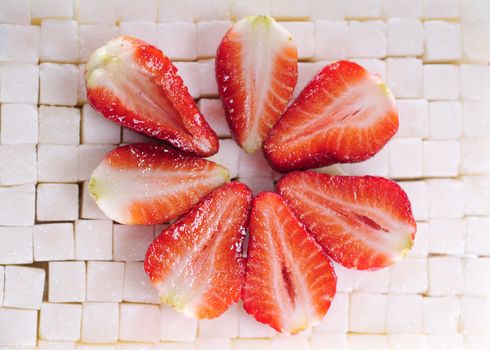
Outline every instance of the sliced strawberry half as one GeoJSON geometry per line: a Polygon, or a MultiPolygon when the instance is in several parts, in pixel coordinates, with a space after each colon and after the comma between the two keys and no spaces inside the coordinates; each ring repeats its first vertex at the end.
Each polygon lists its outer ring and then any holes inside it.
{"type": "Polygon", "coordinates": [[[268,192],[260,194],[254,199],[250,216],[249,230],[250,234],[245,282],[242,290],[243,308],[260,322],[268,324],[276,330],[286,334],[295,334],[311,326],[319,323],[325,315],[336,292],[336,276],[330,260],[315,240],[309,234],[298,220],[291,209],[287,206],[283,198],[276,194],[268,192]]]}
{"type": "Polygon", "coordinates": [[[141,40],[125,36],[121,36],[110,41],[104,46],[96,50],[87,64],[85,77],[87,88],[87,98],[90,104],[107,118],[138,132],[164,140],[173,146],[183,151],[201,156],[208,156],[217,152],[219,146],[217,136],[204,119],[183,81],[177,73],[177,69],[165,55],[157,48],[141,40]]]}
{"type": "Polygon", "coordinates": [[[229,174],[227,169],[211,161],[183,154],[160,145],[148,144],[133,144],[127,146],[119,147],[108,153],[99,165],[93,172],[89,185],[89,191],[99,207],[107,216],[116,221],[125,224],[154,224],[166,222],[183,214],[213,190],[229,180],[229,174]]]}
{"type": "Polygon", "coordinates": [[[334,176],[309,171],[289,173],[277,183],[277,191],[283,196],[299,218],[313,235],[331,258],[348,268],[363,270],[383,268],[403,258],[412,247],[416,229],[416,223],[412,215],[411,206],[406,194],[397,183],[384,178],[369,176],[358,177],[348,176],[334,176]]]}
{"type": "Polygon", "coordinates": [[[363,161],[380,151],[398,129],[398,116],[393,96],[386,85],[377,75],[371,74],[357,64],[346,61],[339,61],[323,68],[307,85],[294,102],[286,111],[271,131],[264,145],[264,152],[272,167],[279,171],[287,171],[319,167],[337,163],[347,163],[363,161]]]}
{"type": "Polygon", "coordinates": [[[162,302],[171,305],[189,317],[198,318],[215,318],[227,310],[229,306],[239,300],[244,274],[244,264],[242,250],[242,245],[245,234],[245,228],[252,198],[251,192],[246,185],[236,182],[231,182],[217,189],[204,199],[182,218],[160,234],[148,249],[145,262],[145,269],[153,283],[159,291],[162,302]]]}
{"type": "Polygon", "coordinates": [[[237,22],[225,35],[218,48],[216,56],[216,77],[219,89],[219,93],[223,104],[230,129],[235,140],[246,152],[254,152],[260,148],[269,131],[285,109],[293,93],[297,80],[297,50],[290,34],[272,18],[267,16],[249,16],[237,22]]]}

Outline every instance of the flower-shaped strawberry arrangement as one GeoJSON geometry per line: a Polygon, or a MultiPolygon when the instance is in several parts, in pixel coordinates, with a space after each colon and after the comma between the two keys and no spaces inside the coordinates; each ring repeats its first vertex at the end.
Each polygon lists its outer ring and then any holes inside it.
{"type": "Polygon", "coordinates": [[[325,315],[336,292],[336,277],[330,258],[348,268],[371,270],[386,267],[401,259],[412,246],[416,228],[407,196],[397,184],[387,179],[369,176],[360,177],[334,176],[303,170],[339,163],[363,161],[377,153],[397,131],[398,119],[393,97],[386,85],[357,64],[341,61],[326,66],[310,81],[292,104],[288,107],[297,79],[297,50],[288,32],[270,17],[257,16],[241,19],[227,32],[218,48],[216,58],[216,77],[228,124],[237,143],[248,153],[262,149],[269,163],[277,171],[288,172],[276,185],[277,193],[263,192],[254,198],[246,185],[229,179],[228,169],[202,158],[217,153],[219,145],[216,135],[200,112],[171,61],[158,49],[136,38],[120,37],[95,51],[86,67],[87,96],[90,104],[107,118],[136,131],[165,141],[168,145],[136,144],[120,147],[110,152],[93,172],[89,188],[99,207],[111,218],[123,224],[156,224],[178,219],[158,236],[148,249],[144,268],[160,294],[162,302],[169,304],[189,317],[210,318],[218,317],[241,298],[246,312],[282,333],[293,334],[319,322],[325,315]],[[248,250],[243,244],[248,233],[248,250]]]}

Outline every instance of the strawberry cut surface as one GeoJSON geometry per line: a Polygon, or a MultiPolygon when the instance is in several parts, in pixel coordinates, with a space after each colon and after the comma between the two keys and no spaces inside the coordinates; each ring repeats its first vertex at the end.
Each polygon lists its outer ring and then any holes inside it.
{"type": "Polygon", "coordinates": [[[112,40],[94,52],[87,64],[85,77],[87,88],[87,98],[91,106],[100,112],[107,118],[135,131],[163,140],[182,151],[200,156],[209,156],[217,152],[219,146],[217,136],[207,123],[178,73],[177,69],[165,55],[157,48],[141,40],[125,36],[122,36],[112,40]]]}
{"type": "Polygon", "coordinates": [[[250,205],[252,200],[252,194],[246,185],[238,182],[230,182],[217,189],[204,199],[183,217],[160,234],[148,249],[145,261],[145,270],[153,283],[159,291],[162,302],[170,305],[191,318],[215,318],[227,310],[231,304],[239,301],[244,275],[244,265],[242,247],[250,205]]]}
{"type": "Polygon", "coordinates": [[[242,292],[243,305],[245,310],[260,322],[268,324],[279,332],[287,334],[296,334],[301,331],[320,322],[325,315],[336,292],[336,276],[329,258],[313,238],[308,233],[282,198],[277,193],[265,192],[258,195],[253,201],[249,225],[250,237],[249,242],[245,281],[242,292]]]}
{"type": "Polygon", "coordinates": [[[277,190],[286,200],[289,205],[331,258],[346,267],[362,270],[371,270],[386,267],[402,259],[412,247],[416,229],[416,223],[412,215],[410,203],[405,193],[398,184],[385,178],[369,176],[358,177],[344,176],[333,176],[309,171],[289,173],[277,183],[277,190]]]}
{"type": "Polygon", "coordinates": [[[247,152],[252,153],[261,148],[263,141],[274,124],[284,111],[293,93],[297,80],[297,50],[291,36],[284,27],[268,16],[249,16],[235,23],[225,35],[218,48],[216,56],[216,77],[219,89],[219,93],[224,107],[229,127],[236,142],[247,152]]]}
{"type": "Polygon", "coordinates": [[[325,166],[336,163],[348,163],[366,160],[381,150],[398,129],[398,116],[393,96],[386,85],[378,76],[371,74],[355,63],[340,60],[323,68],[306,86],[293,103],[284,113],[272,129],[264,145],[264,152],[271,166],[279,171],[301,170],[325,166]]]}
{"type": "Polygon", "coordinates": [[[89,191],[99,207],[108,217],[120,223],[127,224],[152,224],[163,223],[185,213],[193,206],[213,190],[225,183],[230,177],[227,169],[213,162],[193,156],[189,156],[161,145],[147,144],[133,144],[126,146],[119,147],[107,154],[97,168],[93,171],[89,185],[89,191]]]}

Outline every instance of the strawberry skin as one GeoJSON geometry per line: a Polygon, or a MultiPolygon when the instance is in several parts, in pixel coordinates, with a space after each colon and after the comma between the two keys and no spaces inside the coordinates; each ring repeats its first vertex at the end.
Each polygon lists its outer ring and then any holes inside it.
{"type": "Polygon", "coordinates": [[[298,68],[296,46],[287,30],[269,16],[248,16],[239,21],[226,33],[217,50],[216,59],[216,78],[227,121],[236,142],[247,152],[252,153],[260,149],[269,131],[285,109],[292,96],[297,80],[298,68]]]}
{"type": "Polygon", "coordinates": [[[193,156],[186,155],[161,145],[147,144],[133,144],[126,146],[119,147],[108,153],[99,165],[93,172],[89,185],[89,191],[99,207],[107,216],[116,221],[125,224],[154,224],[163,223],[182,215],[214,189],[225,183],[230,177],[227,169],[213,162],[193,156]]]}
{"type": "Polygon", "coordinates": [[[280,196],[270,192],[263,192],[254,199],[251,210],[249,227],[250,235],[245,281],[242,291],[243,306],[246,311],[255,317],[257,321],[268,324],[276,330],[285,334],[295,334],[309,327],[319,323],[325,315],[336,292],[336,276],[330,260],[315,240],[309,234],[280,196]]]}
{"type": "Polygon", "coordinates": [[[165,141],[182,151],[200,156],[209,156],[216,153],[219,146],[217,136],[207,123],[177,72],[177,68],[170,61],[159,49],[141,40],[126,36],[122,36],[110,41],[104,46],[96,50],[87,64],[85,78],[87,89],[87,98],[92,107],[99,111],[107,118],[133,130],[165,141]]]}
{"type": "Polygon", "coordinates": [[[148,248],[145,261],[145,270],[153,283],[159,291],[162,302],[171,305],[179,311],[192,318],[215,318],[227,310],[231,304],[239,301],[244,275],[244,265],[242,247],[252,195],[247,186],[238,182],[231,182],[215,190],[178,221],[162,232],[148,248]]]}
{"type": "Polygon", "coordinates": [[[386,85],[376,75],[372,75],[359,65],[346,61],[339,61],[323,68],[308,84],[272,129],[264,145],[265,155],[273,168],[282,172],[307,169],[325,166],[335,163],[351,163],[366,160],[381,150],[398,129],[398,116],[393,96],[386,85]]]}
{"type": "Polygon", "coordinates": [[[289,173],[277,183],[277,190],[286,200],[296,214],[332,259],[346,267],[362,270],[371,270],[386,267],[402,259],[412,247],[416,229],[416,223],[412,215],[411,206],[406,194],[397,183],[384,178],[369,176],[358,177],[350,176],[333,176],[309,171],[289,173]]]}

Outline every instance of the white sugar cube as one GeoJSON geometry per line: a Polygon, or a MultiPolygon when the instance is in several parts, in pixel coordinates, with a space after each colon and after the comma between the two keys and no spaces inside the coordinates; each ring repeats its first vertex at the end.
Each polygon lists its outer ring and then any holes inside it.
{"type": "Polygon", "coordinates": [[[119,302],[122,300],[125,264],[121,262],[105,262],[89,261],[87,264],[87,300],[90,301],[113,302],[119,302]]]}
{"type": "Polygon", "coordinates": [[[116,303],[100,303],[88,302],[83,304],[82,309],[82,316],[81,341],[88,343],[112,343],[117,342],[119,330],[119,305],[116,303]]]}
{"type": "Polygon", "coordinates": [[[490,346],[490,335],[469,335],[465,337],[466,339],[466,344],[469,349],[482,349],[489,348],[490,346]]]}
{"type": "Polygon", "coordinates": [[[32,63],[37,63],[39,59],[40,29],[38,26],[4,24],[0,24],[0,62],[6,61],[10,61],[32,63]]]}
{"type": "Polygon", "coordinates": [[[154,346],[153,344],[141,343],[124,343],[120,342],[122,343],[117,343],[115,349],[118,350],[154,350],[154,346]]]}
{"type": "Polygon", "coordinates": [[[235,178],[238,176],[238,172],[239,156],[242,152],[234,140],[227,139],[229,140],[220,140],[220,147],[218,153],[208,158],[210,160],[222,165],[228,169],[230,173],[230,178],[235,178]]]}
{"type": "Polygon", "coordinates": [[[156,139],[150,137],[143,134],[141,134],[126,128],[122,128],[122,142],[126,144],[127,143],[152,143],[156,142],[156,139]]]}
{"type": "Polygon", "coordinates": [[[384,60],[371,58],[353,58],[349,60],[358,64],[364,68],[369,71],[369,73],[377,75],[383,79],[384,80],[386,80],[386,63],[384,60]]]}
{"type": "Polygon", "coordinates": [[[46,340],[73,341],[77,341],[80,339],[81,317],[81,305],[77,304],[66,304],[42,303],[40,314],[39,338],[46,340]]]}
{"type": "Polygon", "coordinates": [[[429,223],[429,253],[442,254],[459,255],[464,252],[465,238],[465,221],[462,219],[432,219],[429,223]]]}
{"type": "Polygon", "coordinates": [[[484,174],[490,172],[490,152],[487,151],[490,149],[490,137],[471,137],[461,139],[461,155],[460,172],[464,174],[484,174]]]}
{"type": "Polygon", "coordinates": [[[445,297],[423,297],[423,332],[429,334],[446,334],[457,333],[458,329],[458,323],[460,312],[460,303],[457,297],[451,296],[445,297]]]}
{"type": "Polygon", "coordinates": [[[490,334],[490,298],[464,296],[461,301],[461,321],[462,329],[464,334],[490,334]]]}
{"type": "Polygon", "coordinates": [[[39,143],[47,144],[68,145],[79,145],[80,125],[80,110],[76,108],[59,107],[49,106],[40,106],[39,111],[39,143]]]}
{"type": "Polygon", "coordinates": [[[197,25],[197,43],[198,57],[214,57],[216,53],[217,48],[225,34],[232,24],[232,22],[227,20],[219,20],[215,21],[199,22],[197,25]]]}
{"type": "Polygon", "coordinates": [[[464,220],[466,220],[466,251],[470,254],[482,255],[486,256],[490,256],[490,233],[489,229],[490,225],[490,217],[468,217],[464,220]]]}
{"type": "Polygon", "coordinates": [[[460,66],[461,90],[461,97],[468,100],[489,99],[490,97],[490,66],[481,64],[463,64],[460,66]]]}
{"type": "Polygon", "coordinates": [[[259,177],[268,178],[273,175],[273,171],[267,162],[262,152],[257,152],[253,154],[249,154],[241,150],[239,154],[239,161],[238,170],[240,178],[259,177]]]}
{"type": "Polygon", "coordinates": [[[459,334],[451,335],[446,334],[442,335],[428,335],[426,339],[427,341],[427,349],[443,349],[458,350],[464,348],[464,340],[463,336],[459,334]]]}
{"type": "Polygon", "coordinates": [[[230,18],[230,10],[232,2],[231,0],[201,0],[195,3],[195,18],[196,22],[208,21],[215,20],[226,20],[230,18]]]}
{"type": "Polygon", "coordinates": [[[229,137],[231,136],[229,127],[228,127],[224,110],[221,101],[218,99],[199,99],[199,108],[206,120],[219,137],[229,137]]]}
{"type": "Polygon", "coordinates": [[[240,177],[239,180],[243,183],[247,185],[252,191],[254,195],[257,195],[262,192],[274,192],[274,179],[271,177],[266,178],[258,177],[254,177],[246,178],[240,177]]]}
{"type": "Polygon", "coordinates": [[[41,61],[72,62],[77,62],[78,58],[78,22],[71,20],[46,19],[41,22],[41,28],[40,57],[41,61]]]}
{"type": "Polygon", "coordinates": [[[446,256],[448,257],[430,257],[428,261],[429,287],[428,291],[429,295],[434,296],[456,295],[463,293],[464,281],[463,265],[460,258],[446,256]]]}
{"type": "Polygon", "coordinates": [[[310,13],[310,18],[316,20],[331,20],[329,21],[344,20],[345,5],[345,1],[339,0],[310,0],[310,6],[311,10],[310,13]]]}
{"type": "Polygon", "coordinates": [[[304,19],[309,17],[311,13],[309,4],[310,0],[302,2],[291,0],[270,0],[271,16],[278,19],[304,19]]]}
{"type": "MultiPolygon", "coordinates": [[[[391,56],[406,56],[410,55],[417,56],[422,54],[424,50],[424,29],[421,22],[417,19],[405,18],[395,18],[387,20],[387,54],[391,56]]],[[[385,3],[393,3],[395,1],[385,0],[385,3]]]]}
{"type": "Polygon", "coordinates": [[[200,87],[200,64],[197,62],[175,62],[175,66],[176,66],[178,70],[178,74],[182,79],[189,92],[192,97],[197,98],[200,96],[199,85],[200,87]]]}
{"type": "Polygon", "coordinates": [[[199,337],[213,338],[214,337],[234,338],[238,337],[238,326],[239,314],[237,305],[233,305],[224,313],[220,317],[213,319],[208,320],[204,319],[200,320],[198,324],[199,329],[198,331],[199,337]]]}
{"type": "Polygon", "coordinates": [[[415,18],[420,18],[422,5],[421,7],[422,0],[383,0],[382,8],[384,16],[388,18],[398,17],[415,18]]]}
{"type": "Polygon", "coordinates": [[[216,80],[215,71],[215,60],[205,60],[199,62],[199,91],[201,97],[218,97],[218,88],[216,80]]]}
{"type": "Polygon", "coordinates": [[[466,0],[461,3],[461,16],[463,19],[476,21],[480,20],[481,21],[486,21],[490,20],[490,5],[487,1],[483,0],[466,0]]]}
{"type": "Polygon", "coordinates": [[[425,98],[429,100],[455,100],[459,99],[460,92],[459,83],[459,69],[456,65],[442,64],[431,64],[429,65],[424,65],[423,69],[424,75],[424,84],[423,89],[425,98]]]}
{"type": "Polygon", "coordinates": [[[389,295],[387,302],[387,319],[386,324],[388,333],[401,334],[416,334],[421,332],[422,326],[422,305],[423,298],[419,295],[389,295]]]}
{"type": "Polygon", "coordinates": [[[78,73],[77,94],[77,104],[82,105],[87,102],[86,91],[86,85],[84,80],[85,68],[85,64],[80,64],[78,67],[78,73]]]}
{"type": "Polygon", "coordinates": [[[379,18],[381,14],[381,6],[382,0],[344,0],[345,5],[344,10],[345,17],[350,18],[379,18]]]}
{"type": "Polygon", "coordinates": [[[74,248],[73,225],[72,223],[57,223],[55,224],[39,224],[33,226],[34,259],[36,261],[63,260],[69,260],[74,259],[74,248]]]}
{"type": "Polygon", "coordinates": [[[323,62],[315,62],[317,63],[309,62],[298,62],[298,80],[293,92],[293,98],[296,98],[301,92],[304,88],[319,71],[323,66],[323,62]]]}
{"type": "Polygon", "coordinates": [[[17,63],[2,63],[0,66],[0,102],[5,103],[18,103],[37,104],[38,100],[39,82],[39,69],[38,65],[17,63]]]}
{"type": "Polygon", "coordinates": [[[386,24],[382,21],[375,20],[371,21],[351,21],[349,24],[350,35],[349,46],[349,52],[351,57],[364,57],[381,58],[386,56],[387,49],[386,28],[386,24]],[[366,45],[366,41],[370,43],[370,45],[366,45]]]}
{"type": "Polygon", "coordinates": [[[429,123],[428,104],[426,100],[420,99],[411,100],[407,99],[405,100],[397,100],[396,103],[398,111],[399,123],[399,129],[396,135],[398,137],[411,137],[424,138],[429,135],[429,123]]]}
{"type": "Polygon", "coordinates": [[[31,226],[34,224],[35,210],[35,186],[31,184],[7,187],[0,187],[0,225],[9,226],[31,226]]]}
{"type": "Polygon", "coordinates": [[[465,278],[464,291],[465,295],[490,295],[490,258],[470,258],[465,261],[465,278]]]}
{"type": "Polygon", "coordinates": [[[32,17],[33,21],[37,23],[42,19],[47,18],[64,18],[71,19],[73,15],[73,5],[70,1],[62,0],[36,0],[32,2],[32,17]]]}
{"type": "Polygon", "coordinates": [[[193,342],[196,337],[197,331],[198,321],[187,317],[181,313],[173,309],[172,307],[162,304],[160,307],[161,313],[160,326],[160,341],[166,341],[193,342]]]}
{"type": "Polygon", "coordinates": [[[247,350],[251,349],[258,350],[271,350],[271,341],[268,339],[232,339],[231,342],[231,348],[234,350],[247,350]]]}
{"type": "Polygon", "coordinates": [[[106,344],[107,345],[93,345],[81,344],[77,344],[76,349],[79,350],[115,350],[115,346],[106,344]]]}
{"type": "Polygon", "coordinates": [[[464,21],[461,26],[462,38],[462,45],[463,55],[466,60],[482,62],[488,62],[490,59],[490,43],[486,40],[480,40],[481,37],[488,37],[490,34],[490,21],[479,21],[475,22],[471,21],[464,21]]]}
{"type": "Polygon", "coordinates": [[[125,273],[123,292],[123,300],[130,302],[153,303],[159,304],[160,300],[157,290],[152,284],[144,269],[143,262],[126,262],[125,273]]]}
{"type": "Polygon", "coordinates": [[[195,350],[195,344],[193,343],[179,342],[166,342],[164,343],[159,343],[154,345],[154,349],[157,350],[195,350]]]}
{"type": "Polygon", "coordinates": [[[41,182],[73,182],[77,181],[78,175],[78,147],[74,146],[56,145],[39,145],[38,150],[38,180],[41,182]]]}
{"type": "Polygon", "coordinates": [[[490,115],[490,100],[470,100],[463,102],[463,135],[467,137],[484,137],[482,136],[490,137],[490,118],[487,116],[490,115]]]}
{"type": "Polygon", "coordinates": [[[5,282],[4,275],[5,270],[4,266],[0,266],[0,306],[4,305],[3,304],[4,294],[4,280],[5,282]]]}
{"type": "Polygon", "coordinates": [[[111,220],[79,220],[75,222],[75,255],[77,260],[112,260],[113,225],[111,220]]]}
{"type": "Polygon", "coordinates": [[[157,29],[157,45],[163,52],[168,57],[173,60],[193,60],[197,58],[197,32],[196,25],[191,22],[176,22],[174,23],[166,23],[158,24],[157,29]]]}
{"type": "Polygon", "coordinates": [[[356,292],[375,293],[385,293],[389,291],[390,279],[390,273],[389,269],[381,269],[374,271],[368,271],[354,270],[354,289],[356,292]]]}
{"type": "MultiPolygon", "coordinates": [[[[86,62],[90,57],[95,50],[100,47],[106,44],[111,39],[116,37],[119,33],[118,27],[113,25],[93,24],[81,24],[78,28],[78,42],[79,60],[82,62],[86,62]]],[[[126,35],[125,33],[121,33],[122,35],[126,35]]],[[[122,22],[121,25],[122,28],[122,22]]]]}
{"type": "Polygon", "coordinates": [[[330,59],[335,60],[348,58],[349,53],[349,49],[348,45],[349,41],[349,27],[345,21],[317,21],[315,24],[315,60],[330,59]]]}
{"type": "Polygon", "coordinates": [[[347,350],[348,348],[347,342],[347,338],[346,334],[326,333],[313,333],[310,338],[310,350],[322,350],[326,348],[330,349],[341,350],[347,350]]]}
{"type": "Polygon", "coordinates": [[[76,343],[74,342],[64,342],[50,341],[38,340],[38,350],[76,350],[76,343]]]}
{"type": "Polygon", "coordinates": [[[435,179],[427,181],[428,189],[430,212],[430,217],[435,218],[458,218],[463,217],[464,211],[464,201],[461,199],[464,198],[464,187],[462,181],[454,179],[435,179]]]}
{"type": "Polygon", "coordinates": [[[86,270],[84,262],[49,262],[49,293],[48,297],[50,302],[81,302],[85,300],[86,292],[86,270]]]}
{"type": "Polygon", "coordinates": [[[261,15],[270,15],[271,11],[270,4],[270,0],[234,0],[231,9],[231,17],[236,20],[238,20],[246,16],[261,15]]]}
{"type": "Polygon", "coordinates": [[[76,65],[68,64],[42,63],[40,66],[40,95],[39,99],[41,104],[73,106],[77,104],[78,90],[78,68],[76,65]]]}
{"type": "Polygon", "coordinates": [[[196,8],[195,0],[184,0],[177,2],[170,0],[158,0],[158,22],[193,22],[196,8]]]}
{"type": "Polygon", "coordinates": [[[427,261],[424,259],[405,259],[390,267],[390,291],[395,294],[409,294],[422,293],[426,292],[428,286],[427,267],[427,261]]]}
{"type": "Polygon", "coordinates": [[[4,306],[9,307],[31,309],[39,309],[41,306],[44,289],[45,275],[45,270],[38,268],[23,267],[13,266],[5,266],[5,283],[4,306]]]}
{"type": "Polygon", "coordinates": [[[79,155],[78,180],[81,181],[89,180],[93,171],[99,164],[107,153],[114,149],[114,145],[80,145],[78,148],[79,155]]]}
{"type": "Polygon", "coordinates": [[[385,146],[385,147],[372,157],[364,161],[357,163],[346,163],[339,165],[340,171],[346,175],[350,175],[359,176],[365,175],[388,176],[389,172],[389,149],[389,145],[385,146]]]}
{"type": "Polygon", "coordinates": [[[32,227],[14,227],[0,226],[0,264],[28,264],[33,262],[33,240],[32,227]]]}
{"type": "Polygon", "coordinates": [[[354,270],[350,269],[348,269],[337,263],[333,262],[334,269],[337,276],[337,292],[350,292],[353,290],[354,282],[354,270]]]}
{"type": "Polygon", "coordinates": [[[387,336],[394,350],[403,350],[422,349],[426,349],[426,336],[422,334],[391,334],[387,336]]]}
{"type": "Polygon", "coordinates": [[[247,313],[243,309],[239,309],[239,319],[238,323],[239,331],[239,338],[268,338],[273,337],[277,334],[274,329],[267,325],[259,322],[255,320],[255,318],[247,313]]]}
{"type": "Polygon", "coordinates": [[[458,171],[460,155],[460,145],[459,141],[424,141],[424,176],[429,177],[445,177],[456,176],[458,175],[458,171]]]}
{"type": "Polygon", "coordinates": [[[288,337],[284,336],[286,337],[278,337],[271,339],[272,350],[287,350],[304,349],[308,349],[309,345],[308,340],[307,338],[297,337],[288,337]]]}
{"type": "Polygon", "coordinates": [[[75,220],[78,218],[78,185],[74,184],[40,184],[37,188],[37,219],[40,221],[52,221],[75,220]]]}
{"type": "Polygon", "coordinates": [[[0,3],[0,23],[13,24],[24,24],[28,25],[31,21],[31,0],[2,0],[0,3]]]}
{"type": "Polygon", "coordinates": [[[461,31],[460,24],[441,21],[427,21],[424,23],[425,33],[425,45],[424,60],[430,62],[439,61],[449,61],[458,60],[461,56],[461,31]]]}
{"type": "Polygon", "coordinates": [[[128,304],[124,303],[120,305],[120,327],[119,340],[126,341],[138,341],[155,343],[159,341],[160,321],[160,312],[159,307],[155,305],[135,304],[128,304]]]}
{"type": "Polygon", "coordinates": [[[38,144],[38,111],[36,106],[25,104],[2,104],[0,108],[1,127],[0,132],[0,142],[3,144],[38,144]]]}
{"type": "Polygon", "coordinates": [[[356,334],[348,334],[348,350],[363,350],[367,349],[374,350],[387,350],[392,348],[390,344],[387,336],[383,335],[378,335],[356,334]]]}
{"type": "Polygon", "coordinates": [[[402,139],[394,139],[390,142],[389,153],[389,171],[390,177],[404,179],[421,177],[423,173],[424,149],[422,140],[415,138],[406,138],[402,139]]]}
{"type": "Polygon", "coordinates": [[[348,294],[342,293],[337,293],[334,298],[325,316],[321,322],[313,328],[314,332],[342,333],[348,332],[349,299],[348,294]]]}
{"type": "Polygon", "coordinates": [[[419,98],[422,96],[423,78],[423,72],[421,60],[414,58],[390,58],[386,60],[387,78],[387,83],[396,98],[419,98]]]}
{"type": "Polygon", "coordinates": [[[132,21],[128,22],[124,21],[119,23],[119,27],[120,35],[126,35],[138,38],[144,41],[153,45],[156,45],[157,41],[156,42],[157,34],[157,27],[154,22],[146,21],[138,21],[136,22],[132,21]]]}
{"type": "Polygon", "coordinates": [[[154,239],[153,226],[132,226],[115,224],[114,227],[114,260],[119,261],[143,261],[148,247],[154,239]]]}
{"type": "Polygon", "coordinates": [[[35,145],[0,145],[0,161],[2,165],[0,169],[0,185],[18,185],[28,183],[35,183],[37,177],[35,145]]]}
{"type": "MultiPolygon", "coordinates": [[[[82,199],[81,204],[82,205],[81,212],[81,218],[86,219],[109,219],[98,207],[95,201],[91,196],[88,190],[88,182],[84,182],[82,187],[83,187],[82,199]]],[[[110,257],[106,259],[101,259],[97,258],[96,260],[110,260],[112,257],[112,244],[111,242],[110,257]]],[[[89,244],[89,248],[87,249],[91,249],[89,244]]],[[[91,245],[95,243],[90,243],[91,245]]],[[[111,238],[112,241],[112,235],[111,238]]]]}
{"type": "Polygon", "coordinates": [[[82,119],[81,124],[82,134],[82,143],[87,144],[118,144],[121,140],[121,129],[119,125],[105,118],[98,112],[92,108],[89,104],[84,104],[82,111],[82,119]]]}
{"type": "Polygon", "coordinates": [[[0,334],[0,346],[5,346],[6,350],[10,346],[20,347],[21,346],[35,346],[37,338],[37,311],[33,310],[25,310],[4,308],[0,308],[0,328],[2,331],[0,334]],[[22,324],[22,328],[18,326],[22,324]]]}
{"type": "Polygon", "coordinates": [[[282,22],[281,25],[286,28],[291,35],[295,44],[296,44],[297,48],[298,59],[308,59],[312,58],[315,54],[315,24],[310,22],[282,22]]]}
{"type": "Polygon", "coordinates": [[[460,0],[422,0],[422,18],[428,19],[432,19],[434,18],[438,19],[442,18],[446,18],[450,19],[459,17],[460,11],[460,0]]]}
{"type": "Polygon", "coordinates": [[[407,257],[412,258],[423,258],[427,257],[429,249],[429,228],[427,222],[417,222],[417,229],[415,237],[414,244],[412,248],[408,253],[407,257]]]}
{"type": "Polygon", "coordinates": [[[78,0],[77,14],[77,18],[79,23],[100,24],[113,24],[116,22],[117,4],[117,0],[106,0],[102,1],[96,0],[78,0]]]}
{"type": "Polygon", "coordinates": [[[460,138],[462,132],[463,118],[461,103],[456,101],[433,101],[429,103],[429,122],[430,138],[435,140],[456,139],[460,138]]]}
{"type": "Polygon", "coordinates": [[[350,295],[350,307],[349,326],[349,330],[353,332],[372,333],[382,333],[385,331],[386,319],[387,296],[379,294],[354,293],[350,295]]]}
{"type": "Polygon", "coordinates": [[[156,21],[157,15],[157,0],[141,0],[137,2],[130,0],[117,0],[117,19],[125,21],[156,21]]]}

